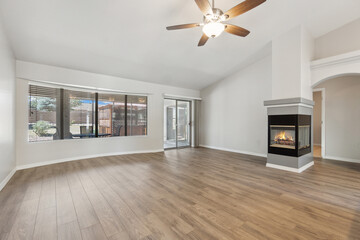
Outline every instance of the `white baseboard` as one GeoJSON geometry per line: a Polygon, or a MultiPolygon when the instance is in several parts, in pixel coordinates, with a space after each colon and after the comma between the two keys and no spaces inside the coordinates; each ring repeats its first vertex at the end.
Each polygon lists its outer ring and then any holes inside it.
{"type": "Polygon", "coordinates": [[[165,150],[163,149],[158,149],[156,150],[136,151],[125,152],[121,152],[104,154],[89,155],[77,157],[54,160],[42,162],[35,163],[22,165],[17,166],[16,170],[20,170],[32,168],[37,167],[54,164],[72,161],[87,159],[101,157],[113,156],[122,155],[134,154],[149,153],[163,152],[165,150]]]}
{"type": "Polygon", "coordinates": [[[279,165],[267,163],[266,166],[266,167],[273,168],[277,169],[282,170],[298,173],[300,173],[304,171],[314,165],[314,162],[313,161],[309,163],[298,169],[299,168],[293,168],[279,165]]]}
{"type": "Polygon", "coordinates": [[[315,144],[315,143],[312,145],[317,146],[323,146],[320,144],[315,144]]]}
{"type": "Polygon", "coordinates": [[[212,149],[225,151],[237,153],[243,154],[256,156],[261,157],[267,158],[267,154],[261,154],[252,152],[236,150],[227,148],[211,146],[207,145],[203,145],[201,144],[198,146],[202,147],[212,149]]]}
{"type": "Polygon", "coordinates": [[[323,158],[323,159],[328,160],[342,161],[345,162],[360,163],[360,159],[355,159],[347,158],[332,156],[326,156],[324,157],[323,158]]]}
{"type": "Polygon", "coordinates": [[[11,178],[15,173],[16,172],[16,168],[14,168],[6,177],[0,184],[0,191],[2,190],[9,181],[11,178]]]}

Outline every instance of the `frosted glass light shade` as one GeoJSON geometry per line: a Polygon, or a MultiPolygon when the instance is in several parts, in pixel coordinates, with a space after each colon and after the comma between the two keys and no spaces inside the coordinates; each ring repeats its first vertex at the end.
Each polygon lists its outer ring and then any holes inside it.
{"type": "Polygon", "coordinates": [[[203,32],[210,38],[214,38],[218,36],[223,32],[225,28],[224,24],[217,22],[211,22],[206,24],[205,24],[203,28],[203,32]]]}

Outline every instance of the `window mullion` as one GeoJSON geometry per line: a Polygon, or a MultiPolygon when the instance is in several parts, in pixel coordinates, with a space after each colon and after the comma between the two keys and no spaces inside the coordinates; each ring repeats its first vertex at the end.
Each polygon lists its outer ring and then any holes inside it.
{"type": "Polygon", "coordinates": [[[127,122],[128,117],[127,114],[128,114],[127,107],[128,95],[125,95],[125,110],[124,108],[125,112],[125,136],[129,136],[127,134],[128,125],[127,127],[128,124],[128,120],[127,122]]]}
{"type": "Polygon", "coordinates": [[[99,121],[98,106],[98,93],[95,93],[95,136],[97,139],[98,135],[98,131],[99,121]]]}
{"type": "Polygon", "coordinates": [[[64,130],[65,132],[64,123],[64,103],[65,105],[64,100],[65,102],[64,93],[64,89],[60,89],[60,119],[59,117],[60,123],[60,130],[59,128],[60,135],[60,139],[64,139],[64,134],[65,136],[64,130]]]}

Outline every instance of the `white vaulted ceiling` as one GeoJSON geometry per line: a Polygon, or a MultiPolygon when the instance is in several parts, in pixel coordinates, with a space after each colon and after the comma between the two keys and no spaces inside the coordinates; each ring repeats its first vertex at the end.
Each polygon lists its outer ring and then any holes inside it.
{"type": "MultiPolygon", "coordinates": [[[[270,0],[251,11],[229,21],[252,31],[246,39],[224,33],[218,38],[209,40],[205,47],[196,47],[202,33],[200,28],[175,31],[166,31],[165,26],[202,21],[202,15],[194,0],[45,0],[0,0],[0,5],[3,22],[17,59],[27,61],[117,76],[144,81],[197,89],[201,89],[239,69],[246,61],[270,43],[274,37],[300,24],[304,24],[316,38],[359,17],[360,17],[360,0],[270,0]]],[[[226,11],[243,0],[216,0],[215,6],[226,11]]]]}

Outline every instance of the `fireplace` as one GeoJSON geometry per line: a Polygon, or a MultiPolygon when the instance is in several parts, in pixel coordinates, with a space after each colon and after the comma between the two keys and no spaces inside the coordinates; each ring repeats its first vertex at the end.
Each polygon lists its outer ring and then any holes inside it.
{"type": "Polygon", "coordinates": [[[312,119],[314,102],[310,100],[302,98],[291,98],[287,99],[282,99],[266,101],[263,103],[267,107],[268,123],[268,142],[267,167],[275,168],[299,173],[314,165],[312,153],[312,119]]]}
{"type": "Polygon", "coordinates": [[[268,153],[296,157],[302,156],[311,152],[311,115],[295,115],[268,115],[268,138],[268,153]]]}

